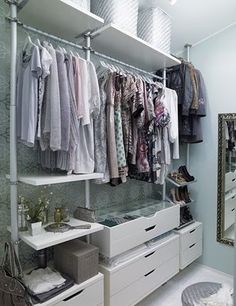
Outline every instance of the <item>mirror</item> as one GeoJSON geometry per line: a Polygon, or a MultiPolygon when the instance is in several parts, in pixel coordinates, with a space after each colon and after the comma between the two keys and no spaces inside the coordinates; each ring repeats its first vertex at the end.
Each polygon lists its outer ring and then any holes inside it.
{"type": "Polygon", "coordinates": [[[234,227],[235,227],[236,194],[236,113],[230,113],[226,114],[219,114],[218,117],[218,198],[217,221],[217,241],[226,244],[230,245],[234,245],[235,233],[234,227]]]}

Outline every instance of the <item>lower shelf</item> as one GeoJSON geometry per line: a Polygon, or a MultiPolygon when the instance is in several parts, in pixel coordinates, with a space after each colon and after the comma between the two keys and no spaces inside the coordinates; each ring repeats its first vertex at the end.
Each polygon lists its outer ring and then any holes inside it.
{"type": "MultiPolygon", "coordinates": [[[[34,249],[36,250],[40,250],[58,244],[87,235],[103,230],[104,226],[98,223],[91,223],[83,221],[73,218],[70,219],[72,220],[68,223],[72,226],[76,226],[81,225],[88,224],[92,225],[90,229],[73,229],[63,233],[56,233],[48,232],[43,229],[42,228],[42,233],[38,234],[40,235],[32,236],[28,233],[30,232],[19,232],[19,238],[34,249]]],[[[10,227],[8,227],[8,230],[11,231],[10,227]]]]}
{"type": "MultiPolygon", "coordinates": [[[[100,295],[102,300],[97,300],[97,304],[91,305],[92,306],[98,305],[102,303],[103,301],[103,274],[99,273],[97,275],[80,284],[76,284],[72,287],[66,290],[62,293],[47,301],[43,303],[37,304],[33,304],[36,306],[48,306],[61,305],[60,302],[62,302],[64,306],[65,305],[75,305],[73,304],[69,304],[71,303],[68,299],[68,303],[67,303],[63,300],[66,300],[77,293],[83,293],[84,290],[95,284],[99,282],[99,285],[101,285],[101,289],[99,286],[100,291],[100,295]]],[[[86,306],[81,303],[77,302],[76,305],[81,306],[86,306]]]]}

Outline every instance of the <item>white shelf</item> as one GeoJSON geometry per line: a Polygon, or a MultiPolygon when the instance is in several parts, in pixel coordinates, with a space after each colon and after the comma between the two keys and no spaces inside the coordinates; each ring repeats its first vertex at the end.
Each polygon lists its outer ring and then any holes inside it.
{"type": "Polygon", "coordinates": [[[155,71],[161,68],[168,67],[180,64],[180,61],[168,54],[156,49],[146,42],[139,38],[119,29],[118,27],[113,24],[109,24],[94,32],[94,37],[91,42],[94,50],[100,52],[117,59],[126,63],[137,67],[144,70],[151,72],[155,71]]]}
{"type": "MultiPolygon", "coordinates": [[[[90,174],[81,174],[75,175],[77,174],[66,175],[54,174],[50,175],[50,174],[30,175],[20,175],[18,176],[18,180],[19,182],[35,186],[39,186],[57,184],[74,182],[81,181],[103,178],[105,176],[101,173],[92,173],[90,174]]],[[[7,175],[8,180],[9,179],[10,175],[7,175]]]]}
{"type": "Polygon", "coordinates": [[[177,187],[182,187],[190,185],[198,181],[196,180],[188,182],[183,182],[185,183],[180,184],[176,182],[167,176],[166,178],[166,182],[167,181],[171,183],[177,187]]]}
{"type": "Polygon", "coordinates": [[[33,304],[36,306],[52,306],[56,305],[65,299],[75,294],[81,290],[83,290],[84,287],[86,287],[90,286],[98,281],[103,279],[103,274],[99,273],[97,275],[80,284],[76,284],[70,288],[61,293],[49,300],[43,303],[37,304],[33,304]]]}
{"type": "MultiPolygon", "coordinates": [[[[91,224],[91,228],[89,229],[75,229],[62,233],[58,233],[48,232],[43,229],[42,228],[42,232],[40,235],[32,236],[27,232],[19,232],[19,236],[22,241],[23,241],[31,247],[36,250],[40,250],[68,241],[94,233],[103,230],[104,226],[100,224],[96,223],[91,223],[72,218],[71,217],[70,225],[75,226],[86,224],[91,224]]],[[[7,229],[10,231],[10,228],[7,229]]]]}
{"type": "Polygon", "coordinates": [[[29,0],[23,8],[19,12],[18,19],[25,24],[36,28],[40,30],[60,37],[69,40],[74,40],[76,36],[83,34],[88,31],[96,29],[102,26],[104,23],[103,19],[95,15],[84,9],[80,9],[73,1],[67,0],[29,0]]]}

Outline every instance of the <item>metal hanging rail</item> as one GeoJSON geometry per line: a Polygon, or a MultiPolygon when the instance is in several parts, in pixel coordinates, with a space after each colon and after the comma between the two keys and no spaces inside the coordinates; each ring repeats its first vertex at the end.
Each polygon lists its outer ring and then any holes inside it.
{"type": "MultiPolygon", "coordinates": [[[[89,51],[94,55],[105,59],[134,70],[142,74],[144,74],[156,79],[161,80],[163,80],[163,78],[154,74],[141,69],[123,62],[111,57],[93,50],[91,47],[91,40],[90,33],[89,33],[85,35],[86,41],[86,46],[82,46],[76,43],[74,43],[45,32],[32,27],[24,24],[19,21],[17,21],[18,25],[19,25],[24,29],[28,31],[42,35],[62,43],[66,44],[84,51],[89,51]]],[[[90,55],[88,56],[86,55],[87,59],[90,60],[90,55]]]]}

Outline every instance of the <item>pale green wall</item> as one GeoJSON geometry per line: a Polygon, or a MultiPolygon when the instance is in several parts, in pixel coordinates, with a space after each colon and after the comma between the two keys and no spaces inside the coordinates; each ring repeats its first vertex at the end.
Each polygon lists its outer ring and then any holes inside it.
{"type": "Polygon", "coordinates": [[[204,140],[203,144],[192,145],[190,153],[191,159],[191,172],[197,177],[198,181],[193,188],[193,198],[197,200],[193,205],[194,209],[194,214],[198,220],[203,222],[204,230],[204,250],[201,262],[206,265],[216,268],[227,273],[233,273],[233,248],[219,243],[216,240],[217,201],[217,157],[218,113],[236,112],[236,25],[221,33],[214,37],[191,49],[191,60],[197,68],[201,70],[205,80],[208,94],[207,116],[203,121],[204,140]]]}

